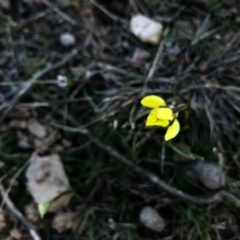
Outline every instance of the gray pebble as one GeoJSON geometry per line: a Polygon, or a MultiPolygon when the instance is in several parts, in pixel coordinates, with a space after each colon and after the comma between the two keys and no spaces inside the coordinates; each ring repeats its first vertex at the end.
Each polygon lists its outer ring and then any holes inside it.
{"type": "Polygon", "coordinates": [[[164,220],[159,214],[156,210],[149,206],[145,206],[147,207],[142,208],[140,212],[139,219],[139,220],[143,225],[152,230],[159,232],[161,232],[165,226],[165,222],[164,220]]]}
{"type": "Polygon", "coordinates": [[[74,45],[76,43],[76,39],[74,35],[70,33],[62,33],[60,36],[60,42],[62,45],[67,47],[68,46],[74,45]]]}
{"type": "Polygon", "coordinates": [[[211,190],[215,190],[220,188],[224,186],[225,184],[225,175],[224,173],[217,165],[200,161],[196,161],[194,164],[192,169],[187,171],[186,174],[193,180],[202,184],[207,188],[211,190]]]}

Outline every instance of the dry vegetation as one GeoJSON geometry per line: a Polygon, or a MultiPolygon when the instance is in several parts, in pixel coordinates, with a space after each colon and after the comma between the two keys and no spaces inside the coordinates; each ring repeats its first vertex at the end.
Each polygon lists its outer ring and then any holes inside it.
{"type": "Polygon", "coordinates": [[[0,2],[0,178],[0,192],[2,199],[0,218],[0,239],[39,239],[37,235],[46,240],[75,239],[113,240],[128,239],[148,240],[161,239],[213,239],[222,240],[238,239],[240,234],[239,224],[240,202],[239,182],[240,166],[239,156],[240,128],[240,70],[239,66],[240,54],[240,13],[238,1],[208,0],[126,0],[122,1],[96,0],[35,0],[9,1],[5,0],[0,2]],[[144,125],[148,111],[140,106],[140,100],[149,93],[161,96],[170,104],[186,104],[186,108],[178,115],[181,126],[180,134],[170,142],[164,142],[164,130],[160,128],[146,128],[144,125]],[[164,25],[162,37],[157,46],[142,42],[131,33],[129,26],[130,18],[138,12],[164,25]],[[49,195],[59,202],[42,220],[36,208],[40,198],[48,200],[49,195]],[[148,205],[158,211],[150,215],[158,221],[157,230],[149,226],[142,214],[148,205]],[[55,199],[57,192],[71,192],[72,188],[75,194],[70,200],[55,199]],[[60,171],[51,160],[51,156],[61,160],[65,169],[60,171]],[[34,157],[41,162],[38,167],[32,165],[34,157]],[[30,168],[35,170],[28,174],[30,168]],[[52,182],[53,171],[55,178],[52,182]]]}

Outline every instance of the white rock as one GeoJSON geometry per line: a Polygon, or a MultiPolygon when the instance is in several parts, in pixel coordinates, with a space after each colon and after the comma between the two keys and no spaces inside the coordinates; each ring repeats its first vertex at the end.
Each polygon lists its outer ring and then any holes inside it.
{"type": "Polygon", "coordinates": [[[70,33],[64,33],[60,35],[60,40],[59,38],[61,45],[62,43],[62,45],[67,47],[68,46],[74,45],[76,43],[76,39],[74,35],[70,33]]]}
{"type": "MultiPolygon", "coordinates": [[[[69,181],[59,155],[57,154],[53,154],[46,156],[41,157],[34,153],[31,157],[29,166],[26,173],[28,189],[34,198],[35,202],[39,204],[50,201],[54,199],[60,195],[70,190],[71,188],[69,181]]],[[[68,203],[69,198],[65,198],[65,201],[61,203],[63,205],[68,203]]]]}
{"type": "Polygon", "coordinates": [[[159,214],[156,210],[149,206],[145,206],[141,211],[139,216],[139,220],[143,225],[152,230],[159,232],[161,232],[165,226],[165,222],[164,220],[159,214]]]}
{"type": "Polygon", "coordinates": [[[28,126],[28,130],[33,134],[39,138],[43,138],[46,137],[47,133],[45,126],[44,126],[37,121],[38,120],[33,119],[31,121],[30,119],[28,126]]]}
{"type": "Polygon", "coordinates": [[[158,44],[159,41],[162,33],[163,28],[162,24],[152,20],[149,18],[139,14],[132,17],[130,23],[130,28],[131,32],[143,42],[145,42],[150,43],[155,45],[158,44]]]}

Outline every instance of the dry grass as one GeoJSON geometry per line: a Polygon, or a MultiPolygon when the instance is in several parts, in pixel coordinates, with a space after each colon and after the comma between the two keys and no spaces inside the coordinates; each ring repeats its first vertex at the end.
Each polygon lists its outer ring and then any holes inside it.
{"type": "MultiPolygon", "coordinates": [[[[98,146],[110,146],[121,154],[124,159],[131,159],[134,164],[159,177],[162,182],[200,199],[213,193],[188,179],[184,171],[192,164],[192,160],[181,162],[174,161],[179,144],[187,145],[188,152],[183,152],[184,158],[203,158],[208,162],[218,163],[227,175],[227,185],[222,191],[227,191],[238,195],[239,153],[239,113],[240,109],[239,86],[239,24],[237,20],[239,12],[234,2],[210,1],[208,8],[204,9],[199,5],[185,6],[176,1],[114,1],[110,4],[103,0],[98,2],[66,1],[66,3],[42,1],[32,4],[24,2],[22,15],[15,25],[8,21],[8,12],[3,12],[0,21],[0,107],[2,123],[0,139],[1,157],[5,165],[0,171],[2,175],[8,173],[2,184],[7,188],[15,167],[19,167],[24,164],[36,147],[33,143],[29,148],[19,147],[19,140],[30,137],[27,130],[9,126],[12,120],[25,121],[35,118],[52,131],[58,126],[56,141],[42,155],[56,150],[56,145],[62,145],[61,139],[67,139],[72,144],[62,150],[61,155],[72,186],[80,197],[73,200],[69,209],[81,212],[72,231],[58,234],[51,227],[52,214],[36,225],[43,239],[168,239],[232,239],[239,234],[238,222],[240,216],[231,201],[212,202],[202,206],[184,201],[178,196],[162,190],[143,174],[139,174],[132,168],[116,160],[119,156],[98,146]],[[145,129],[144,124],[147,113],[140,105],[141,98],[148,94],[160,95],[170,103],[177,104],[184,103],[188,106],[180,115],[181,131],[178,137],[169,145],[164,145],[162,129],[145,129]],[[159,46],[152,46],[141,42],[130,33],[128,26],[129,19],[136,11],[162,21],[166,30],[159,46]],[[158,234],[143,228],[138,222],[138,211],[147,204],[157,208],[168,224],[162,233],[158,234]],[[71,32],[76,38],[77,42],[76,46],[65,48],[59,42],[59,35],[66,31],[71,32]],[[141,62],[136,62],[132,57],[137,47],[148,52],[150,57],[141,62]],[[67,88],[59,88],[55,81],[58,74],[67,76],[69,81],[67,88]],[[97,136],[101,143],[96,146],[88,135],[89,131],[97,136]],[[28,79],[35,79],[29,88],[27,84],[28,79]],[[69,126],[72,131],[64,131],[64,126],[69,126]]],[[[13,187],[10,196],[21,211],[31,200],[30,196],[13,187]]],[[[24,187],[24,173],[18,179],[20,186],[24,187]]],[[[8,225],[9,230],[16,225],[9,218],[8,225]]]]}

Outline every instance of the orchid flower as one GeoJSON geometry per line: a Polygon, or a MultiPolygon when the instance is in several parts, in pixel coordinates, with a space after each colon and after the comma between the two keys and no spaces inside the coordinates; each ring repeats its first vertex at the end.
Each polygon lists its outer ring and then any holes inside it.
{"type": "Polygon", "coordinates": [[[175,137],[179,133],[180,129],[180,125],[178,120],[177,119],[177,113],[174,113],[171,106],[168,106],[165,101],[161,97],[154,95],[150,95],[145,97],[141,100],[141,104],[146,107],[151,108],[152,108],[147,118],[145,126],[149,127],[156,126],[167,127],[167,131],[165,135],[165,141],[167,141],[175,137]]]}

